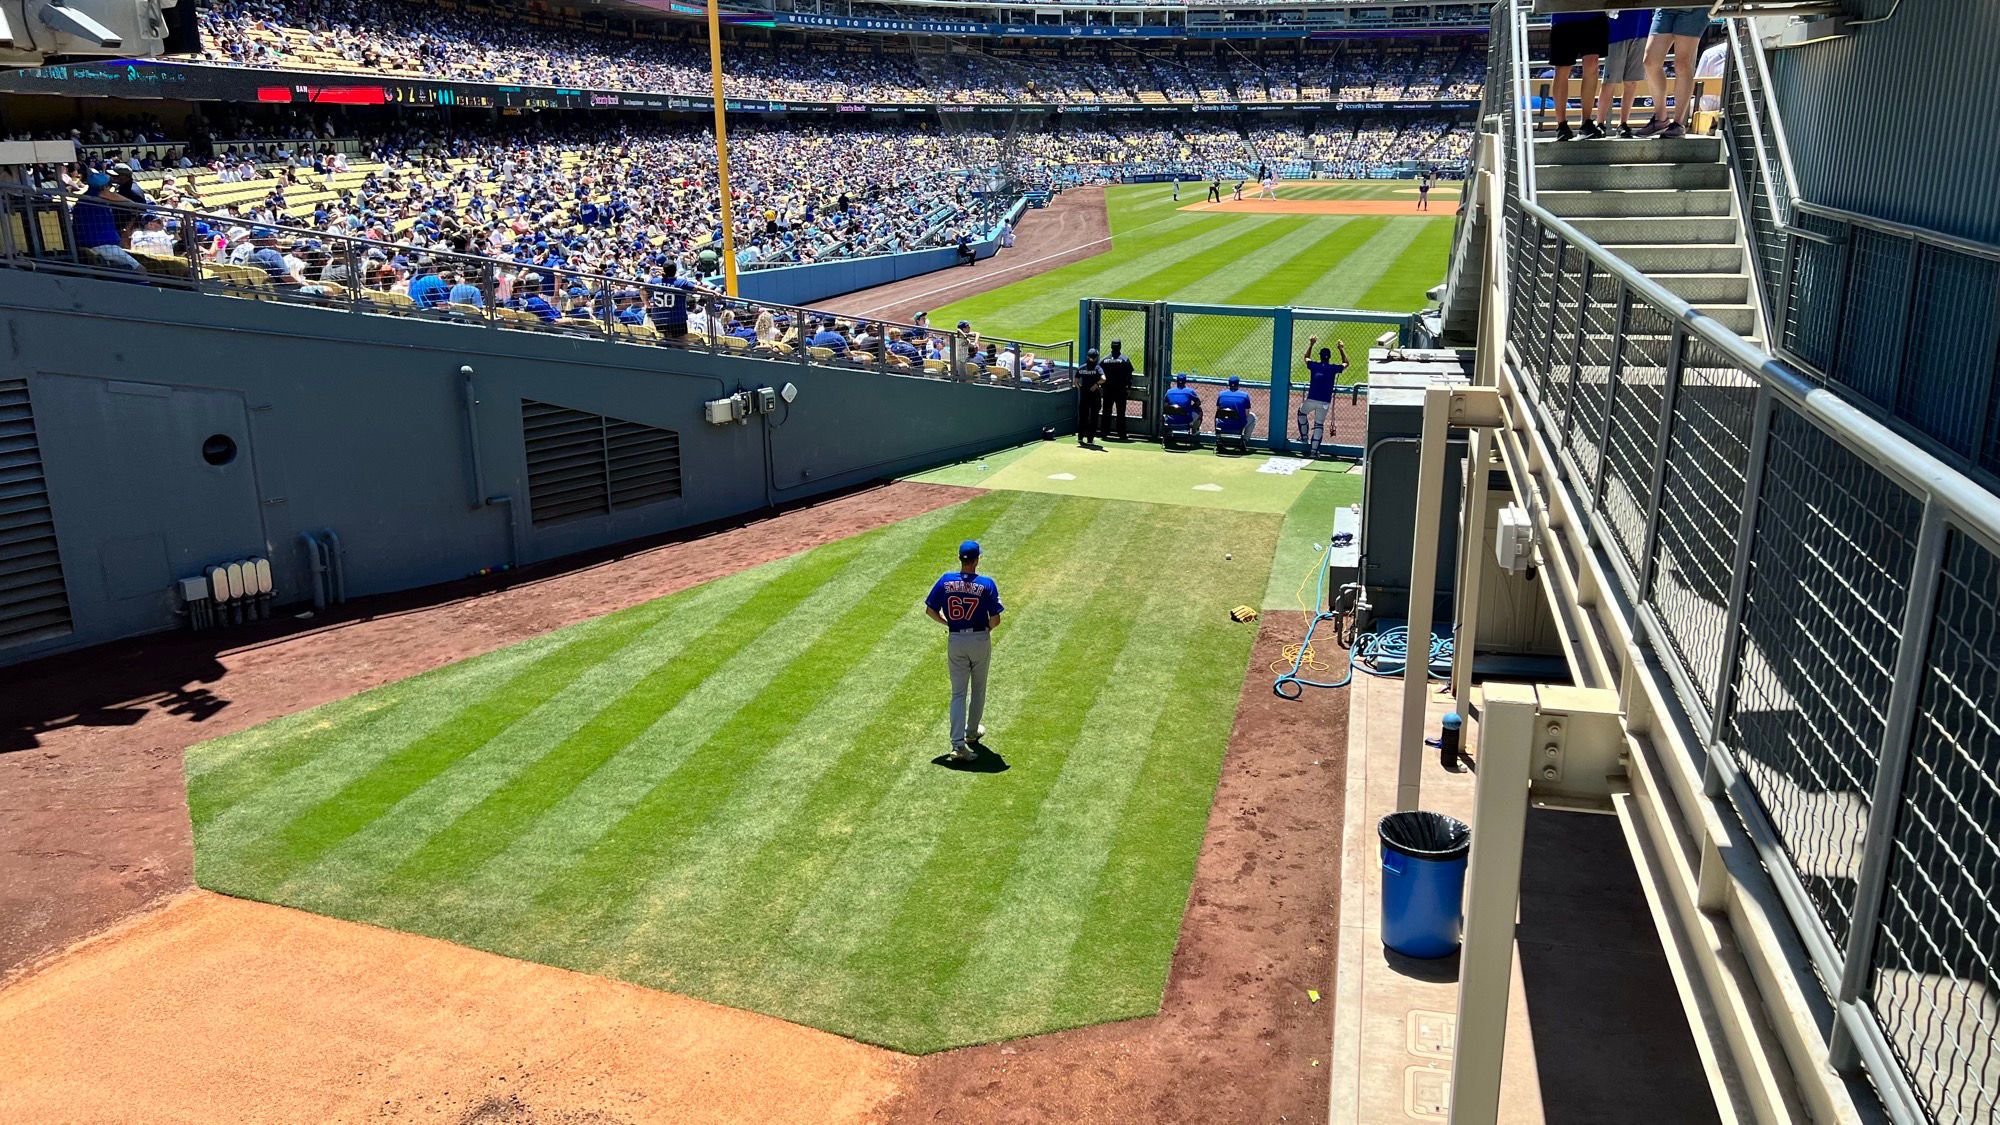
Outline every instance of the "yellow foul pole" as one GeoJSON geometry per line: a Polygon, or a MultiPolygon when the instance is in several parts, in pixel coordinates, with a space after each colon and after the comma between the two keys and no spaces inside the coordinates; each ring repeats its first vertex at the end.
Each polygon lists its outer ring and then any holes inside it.
{"type": "Polygon", "coordinates": [[[708,33],[711,61],[720,204],[719,208],[723,246],[722,254],[726,293],[732,297],[738,295],[737,266],[733,233],[734,206],[730,188],[723,71],[717,0],[707,0],[708,33]]]}

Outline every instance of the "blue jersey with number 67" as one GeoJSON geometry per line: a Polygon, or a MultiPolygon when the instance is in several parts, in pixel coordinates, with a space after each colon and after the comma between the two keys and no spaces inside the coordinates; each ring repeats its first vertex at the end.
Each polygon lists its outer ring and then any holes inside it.
{"type": "Polygon", "coordinates": [[[969,576],[957,571],[949,571],[939,578],[925,601],[926,605],[942,614],[951,632],[983,631],[989,628],[991,618],[1003,612],[996,585],[992,578],[981,575],[969,576]]]}

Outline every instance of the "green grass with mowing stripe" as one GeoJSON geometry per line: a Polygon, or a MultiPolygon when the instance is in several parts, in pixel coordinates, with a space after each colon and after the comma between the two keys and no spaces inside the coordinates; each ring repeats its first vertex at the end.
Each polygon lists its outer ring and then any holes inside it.
{"type": "Polygon", "coordinates": [[[1267,610],[1297,610],[1302,600],[1307,610],[1312,611],[1317,577],[1316,560],[1323,560],[1337,509],[1361,502],[1363,478],[1348,471],[1345,465],[1322,462],[1299,472],[1309,482],[1287,513],[1271,568],[1270,579],[1261,606],[1267,610]]]}
{"type": "MultiPolygon", "coordinates": [[[[1184,185],[1182,201],[1172,201],[1170,185],[1112,185],[1106,195],[1113,240],[1110,249],[1091,258],[951,304],[931,314],[934,324],[967,319],[987,334],[1042,341],[1077,337],[1077,302],[1088,297],[1157,300],[1210,304],[1354,308],[1407,312],[1423,306],[1426,292],[1444,278],[1453,222],[1451,215],[1327,216],[1187,212],[1179,209],[1202,198],[1202,185],[1184,185]]],[[[1193,315],[1176,320],[1175,369],[1219,377],[1233,374],[1260,381],[1269,377],[1272,342],[1268,321],[1193,315]]],[[[1296,381],[1306,376],[1297,356],[1312,333],[1330,347],[1336,337],[1346,341],[1352,362],[1345,381],[1366,381],[1366,349],[1387,326],[1352,322],[1301,322],[1291,360],[1296,381]]],[[[1410,181],[1330,182],[1283,186],[1280,194],[1303,198],[1386,199],[1415,203],[1410,181]]],[[[1123,336],[1131,353],[1139,353],[1140,336],[1136,314],[1106,319],[1104,337],[1123,336]]]]}
{"type": "Polygon", "coordinates": [[[1227,621],[1226,607],[1258,598],[1279,533],[1278,515],[999,491],[197,747],[186,760],[200,886],[688,994],[916,1052],[1145,1014],[1160,998],[1254,630],[1227,621]],[[996,640],[988,724],[1005,773],[957,772],[932,763],[946,747],[943,636],[917,603],[964,537],[982,538],[1009,609],[996,640]],[[1237,559],[1189,546],[1229,541],[1237,559]]]}

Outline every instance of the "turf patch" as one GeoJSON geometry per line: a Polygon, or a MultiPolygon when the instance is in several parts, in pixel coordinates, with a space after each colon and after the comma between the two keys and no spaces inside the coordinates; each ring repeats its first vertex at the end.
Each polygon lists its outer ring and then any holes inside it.
{"type": "Polygon", "coordinates": [[[1224,616],[1265,586],[1280,525],[1276,515],[1003,490],[192,749],[187,761],[198,882],[205,887],[677,991],[918,1053],[1156,1011],[1253,633],[1224,616]],[[1005,772],[954,772],[931,763],[946,744],[942,633],[916,604],[963,537],[980,537],[1009,609],[996,638],[988,738],[1005,772]],[[1234,562],[1187,544],[1232,543],[1234,562]]]}
{"type": "MultiPolygon", "coordinates": [[[[1222,456],[1210,449],[1167,451],[1152,443],[1108,443],[1104,450],[1082,449],[1069,440],[1042,443],[985,481],[988,488],[1119,499],[1211,509],[1284,513],[1306,488],[1310,474],[1274,475],[1256,471],[1268,458],[1264,453],[1222,456]]],[[[1199,543],[1218,552],[1234,552],[1234,548],[1203,532],[1183,544],[1199,543]]]]}

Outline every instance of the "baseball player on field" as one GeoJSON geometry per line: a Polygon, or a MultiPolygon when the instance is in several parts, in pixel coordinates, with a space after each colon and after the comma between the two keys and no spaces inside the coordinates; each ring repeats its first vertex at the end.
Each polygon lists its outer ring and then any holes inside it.
{"type": "Polygon", "coordinates": [[[976,573],[981,555],[980,543],[968,539],[960,544],[958,569],[946,572],[937,580],[925,601],[927,616],[948,628],[947,655],[951,687],[950,718],[951,758],[964,762],[976,758],[975,748],[983,748],[984,726],[982,722],[991,649],[990,635],[1003,613],[995,581],[976,573]]]}
{"type": "Polygon", "coordinates": [[[1304,406],[1296,412],[1300,444],[1308,446],[1308,457],[1317,457],[1326,430],[1334,392],[1339,376],[1347,369],[1349,361],[1343,341],[1336,340],[1340,363],[1330,363],[1332,356],[1328,349],[1319,348],[1317,362],[1313,357],[1313,348],[1318,342],[1318,336],[1312,336],[1303,356],[1309,375],[1308,389],[1304,406]]]}

